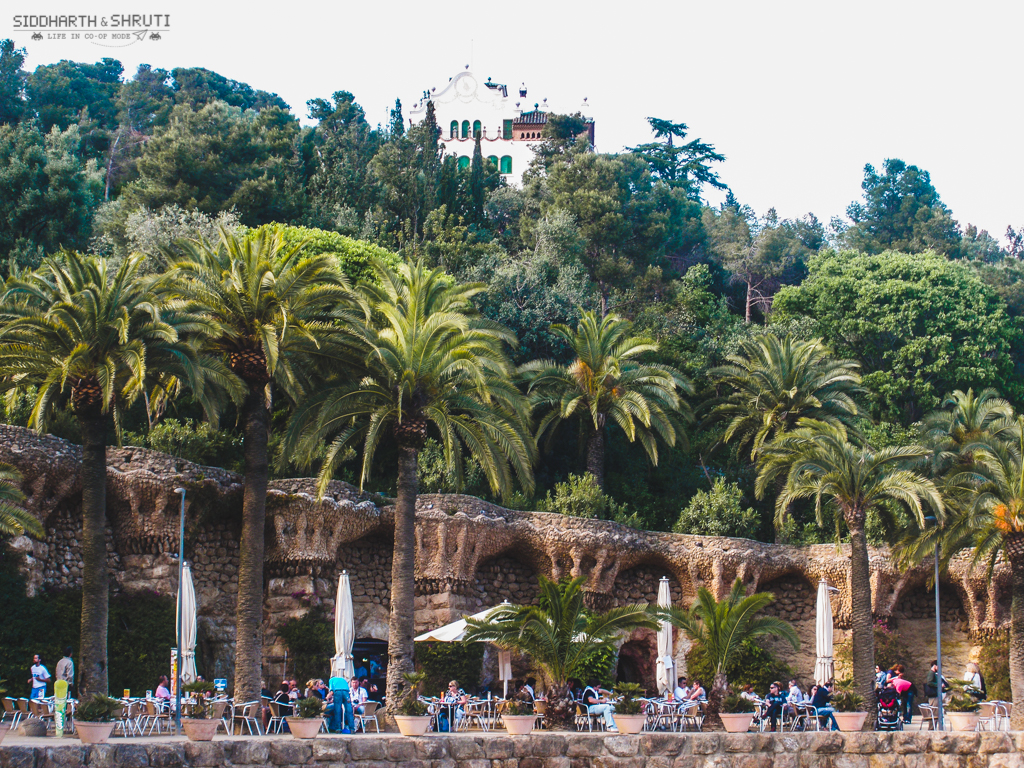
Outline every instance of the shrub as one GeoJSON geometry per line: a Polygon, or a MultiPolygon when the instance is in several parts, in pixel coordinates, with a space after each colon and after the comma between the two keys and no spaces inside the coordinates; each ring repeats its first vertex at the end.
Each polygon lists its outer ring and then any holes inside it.
{"type": "Polygon", "coordinates": [[[424,674],[426,690],[431,691],[445,690],[450,680],[457,680],[465,691],[475,690],[479,685],[485,645],[481,643],[460,643],[432,642],[430,643],[417,643],[416,656],[417,665],[424,674]]]}
{"type": "Polygon", "coordinates": [[[423,702],[419,701],[419,690],[426,677],[424,673],[419,672],[415,673],[404,673],[403,677],[408,687],[399,708],[400,714],[404,716],[417,717],[423,716],[427,714],[427,707],[423,702]]]}
{"type": "Polygon", "coordinates": [[[336,256],[340,269],[353,281],[372,278],[372,273],[369,267],[372,258],[378,258],[393,268],[400,263],[400,259],[396,254],[372,243],[355,239],[327,230],[279,224],[267,224],[246,233],[249,238],[257,238],[262,231],[269,230],[280,232],[286,248],[293,247],[305,242],[304,253],[310,256],[328,253],[336,256]]]}
{"type": "Polygon", "coordinates": [[[333,623],[327,620],[325,611],[322,605],[315,605],[300,618],[289,619],[279,631],[279,635],[289,650],[289,659],[293,665],[293,674],[297,679],[305,680],[323,677],[328,664],[328,659],[333,656],[335,649],[333,623]]]}
{"type": "Polygon", "coordinates": [[[297,703],[297,717],[309,719],[321,717],[323,712],[323,702],[318,696],[312,695],[305,698],[299,699],[297,703]]]}
{"type": "Polygon", "coordinates": [[[538,506],[538,510],[557,513],[569,516],[612,521],[635,528],[643,527],[635,513],[630,515],[627,504],[618,505],[608,494],[603,493],[594,476],[589,473],[580,475],[570,474],[566,482],[556,484],[553,496],[550,491],[546,497],[538,506]]]}
{"type": "Polygon", "coordinates": [[[677,533],[710,536],[721,536],[754,539],[761,525],[761,518],[753,508],[743,509],[741,504],[743,492],[735,482],[727,483],[723,477],[717,477],[710,491],[698,490],[681,513],[673,529],[677,533]]]}
{"type": "Polygon", "coordinates": [[[1012,700],[1009,671],[1009,642],[1007,634],[994,639],[986,640],[982,645],[979,662],[979,666],[985,681],[988,698],[994,700],[1008,701],[1012,700]]]}
{"type": "Polygon", "coordinates": [[[449,470],[445,460],[443,446],[432,438],[427,440],[418,457],[419,481],[420,493],[465,493],[477,496],[484,496],[490,488],[478,462],[470,456],[464,463],[463,472],[463,481],[460,487],[454,471],[449,470]]]}
{"type": "Polygon", "coordinates": [[[122,706],[121,702],[104,695],[97,693],[87,700],[79,704],[74,713],[74,719],[84,722],[105,722],[109,720],[113,713],[122,706]]]}
{"type": "Polygon", "coordinates": [[[215,429],[207,423],[187,419],[184,423],[169,417],[154,427],[147,434],[126,432],[123,437],[123,442],[149,448],[199,464],[229,468],[241,466],[243,456],[243,442],[240,436],[215,429]]]}
{"type": "Polygon", "coordinates": [[[731,714],[747,713],[757,711],[753,702],[730,690],[723,700],[721,707],[721,712],[731,714]]]}
{"type": "Polygon", "coordinates": [[[616,714],[627,715],[638,715],[643,713],[643,703],[638,699],[644,692],[638,683],[624,683],[617,683],[613,690],[622,698],[615,705],[615,710],[616,714]]]}

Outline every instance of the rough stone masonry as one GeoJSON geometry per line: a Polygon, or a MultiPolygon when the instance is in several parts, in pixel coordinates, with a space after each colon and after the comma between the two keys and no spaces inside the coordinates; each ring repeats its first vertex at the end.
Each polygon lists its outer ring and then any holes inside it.
{"type": "MultiPolygon", "coordinates": [[[[587,601],[595,608],[655,600],[659,578],[668,577],[676,604],[689,605],[701,585],[723,596],[737,577],[749,591],[772,591],[777,598],[770,611],[793,622],[803,642],[799,652],[775,646],[783,660],[805,675],[813,668],[815,590],[821,578],[834,585],[833,610],[841,644],[850,613],[848,547],[832,545],[797,547],[742,540],[639,531],[608,522],[509,510],[467,495],[420,495],[417,506],[416,626],[423,631],[503,601],[532,602],[537,596],[537,577],[584,576],[587,601]]],[[[173,488],[187,488],[186,558],[192,563],[200,615],[199,642],[211,677],[231,677],[242,485],[241,476],[140,448],[108,449],[108,550],[115,588],[175,595],[179,499],[173,488]]],[[[333,482],[324,500],[316,500],[313,479],[272,481],[268,495],[265,616],[265,650],[269,675],[286,650],[276,635],[280,625],[320,602],[331,612],[339,573],[347,569],[352,577],[357,637],[387,640],[394,512],[348,484],[333,482]]],[[[0,424],[0,460],[14,465],[23,475],[28,508],[44,523],[47,537],[41,542],[22,537],[11,544],[23,553],[30,591],[51,585],[74,586],[81,581],[81,501],[80,448],[59,438],[0,424]]],[[[1005,631],[1008,624],[1010,570],[1000,563],[991,578],[959,559],[941,580],[944,647],[952,673],[977,650],[979,641],[1005,631]]],[[[884,548],[871,549],[871,589],[875,615],[897,629],[920,651],[910,678],[922,680],[933,650],[934,603],[929,583],[931,564],[900,573],[884,548]]],[[[653,679],[654,636],[643,630],[626,639],[620,654],[644,680],[653,679]]],[[[681,662],[688,643],[679,637],[675,652],[681,662]]]]}

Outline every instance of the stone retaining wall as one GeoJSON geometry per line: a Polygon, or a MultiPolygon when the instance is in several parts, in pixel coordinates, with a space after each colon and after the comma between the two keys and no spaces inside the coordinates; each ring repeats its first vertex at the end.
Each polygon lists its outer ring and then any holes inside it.
{"type": "Polygon", "coordinates": [[[307,741],[274,738],[218,740],[210,743],[178,741],[112,743],[107,745],[83,746],[76,741],[31,740],[36,743],[0,747],[0,768],[216,768],[232,766],[274,766],[281,768],[304,766],[356,766],[360,768],[601,768],[869,768],[881,767],[1006,768],[1024,765],[1024,733],[901,733],[721,734],[646,734],[639,736],[563,733],[537,733],[527,737],[510,737],[504,734],[465,735],[410,738],[393,735],[319,738],[307,741]]]}

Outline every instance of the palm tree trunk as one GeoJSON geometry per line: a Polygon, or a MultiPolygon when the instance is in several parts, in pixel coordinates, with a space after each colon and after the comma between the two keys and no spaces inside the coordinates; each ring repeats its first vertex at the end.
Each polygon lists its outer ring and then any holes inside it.
{"type": "Polygon", "coordinates": [[[605,453],[604,432],[603,428],[597,428],[592,431],[588,437],[587,442],[586,468],[588,473],[594,476],[598,486],[603,490],[604,486],[604,459],[605,453]]]}
{"type": "Polygon", "coordinates": [[[1011,729],[1016,730],[1024,729],[1024,535],[1017,534],[1011,542],[1009,535],[1005,552],[1011,566],[1012,580],[1011,605],[1011,622],[1009,642],[1009,667],[1011,691],[1014,704],[1011,714],[1011,729]]]}
{"type": "Polygon", "coordinates": [[[389,658],[386,683],[387,719],[392,719],[404,695],[406,686],[403,675],[414,671],[414,651],[413,647],[415,584],[415,508],[418,489],[418,448],[400,445],[399,454],[390,607],[388,646],[389,658]]]}
{"type": "Polygon", "coordinates": [[[82,465],[82,529],[83,585],[80,642],[81,663],[78,683],[80,695],[108,692],[107,647],[109,587],[108,580],[106,540],[106,506],[105,495],[107,478],[106,457],[106,423],[102,415],[95,418],[79,418],[83,436],[82,465]]]}
{"type": "Polygon", "coordinates": [[[243,517],[239,552],[238,591],[236,613],[236,651],[234,693],[235,701],[246,702],[260,699],[261,689],[262,651],[263,588],[266,499],[269,475],[268,462],[268,438],[269,416],[263,387],[252,387],[243,405],[244,455],[244,476],[243,517]]]}
{"type": "Polygon", "coordinates": [[[714,713],[719,713],[728,689],[727,675],[723,670],[715,674],[711,690],[708,694],[708,711],[714,713]]]}
{"type": "Polygon", "coordinates": [[[874,715],[871,703],[874,699],[873,680],[874,650],[874,636],[868,552],[865,531],[865,513],[859,510],[845,516],[851,536],[851,576],[850,581],[853,679],[856,692],[863,697],[867,705],[868,715],[864,728],[871,731],[874,727],[874,715]]]}
{"type": "Polygon", "coordinates": [[[574,730],[576,718],[576,705],[570,694],[568,683],[555,683],[547,690],[547,705],[545,716],[548,727],[559,730],[574,730]]]}

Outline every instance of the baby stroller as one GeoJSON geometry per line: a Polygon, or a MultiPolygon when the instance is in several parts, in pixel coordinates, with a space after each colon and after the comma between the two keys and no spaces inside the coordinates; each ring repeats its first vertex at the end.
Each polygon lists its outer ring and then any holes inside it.
{"type": "Polygon", "coordinates": [[[903,730],[902,706],[896,690],[892,688],[886,688],[878,693],[877,715],[876,722],[876,731],[892,731],[903,730]]]}

